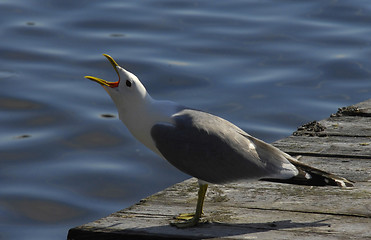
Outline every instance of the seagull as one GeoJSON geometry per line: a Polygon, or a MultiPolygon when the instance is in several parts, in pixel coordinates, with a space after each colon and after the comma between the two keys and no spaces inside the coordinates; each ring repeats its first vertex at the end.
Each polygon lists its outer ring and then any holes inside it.
{"type": "Polygon", "coordinates": [[[151,150],[181,171],[198,179],[199,190],[195,214],[181,214],[171,224],[179,228],[192,227],[198,224],[203,213],[203,205],[207,189],[209,184],[224,184],[233,182],[254,181],[263,181],[314,186],[332,186],[349,187],[353,186],[353,182],[344,178],[315,168],[302,163],[295,158],[273,146],[250,135],[232,123],[224,119],[206,112],[187,107],[171,101],[156,100],[151,97],[139,79],[132,73],[119,66],[111,56],[103,54],[109,61],[118,75],[118,81],[112,82],[91,76],[84,77],[101,84],[110,96],[117,107],[119,118],[126,126],[133,136],[151,150]]]}

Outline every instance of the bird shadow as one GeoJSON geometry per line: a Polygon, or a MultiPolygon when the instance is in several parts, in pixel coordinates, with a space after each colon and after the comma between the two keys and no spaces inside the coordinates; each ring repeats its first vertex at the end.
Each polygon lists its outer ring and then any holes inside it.
{"type": "Polygon", "coordinates": [[[145,235],[150,236],[154,239],[159,238],[168,238],[177,239],[181,238],[188,239],[193,239],[198,237],[202,237],[202,239],[215,238],[219,238],[258,233],[279,230],[300,228],[327,227],[331,225],[323,222],[329,219],[323,219],[323,220],[312,222],[294,222],[289,220],[255,223],[230,223],[208,222],[197,225],[196,227],[181,229],[167,225],[147,227],[143,228],[127,229],[125,230],[126,234],[132,232],[133,236],[139,233],[145,233],[145,235]]]}

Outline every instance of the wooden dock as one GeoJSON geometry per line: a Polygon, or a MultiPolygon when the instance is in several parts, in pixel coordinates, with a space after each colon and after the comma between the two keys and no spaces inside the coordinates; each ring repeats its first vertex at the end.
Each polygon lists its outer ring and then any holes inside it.
{"type": "Polygon", "coordinates": [[[126,239],[371,239],[371,99],[352,106],[341,108],[329,118],[321,121],[308,123],[299,128],[292,136],[275,142],[275,146],[292,155],[302,155],[300,161],[347,178],[356,181],[355,187],[351,188],[325,187],[312,187],[262,182],[221,185],[211,185],[206,196],[204,209],[206,222],[194,228],[178,229],[169,225],[169,221],[179,213],[194,212],[197,196],[197,180],[193,178],[177,184],[151,196],[128,208],[112,214],[107,217],[70,229],[67,238],[71,240],[94,239],[126,239]]]}

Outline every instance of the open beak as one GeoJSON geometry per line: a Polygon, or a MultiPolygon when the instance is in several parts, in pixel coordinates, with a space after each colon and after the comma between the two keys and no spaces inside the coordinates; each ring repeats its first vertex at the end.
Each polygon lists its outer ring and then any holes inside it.
{"type": "Polygon", "coordinates": [[[120,79],[120,76],[118,71],[117,66],[119,66],[112,57],[106,54],[103,54],[110,62],[114,68],[119,78],[119,80],[116,82],[110,82],[96,77],[90,76],[85,76],[85,78],[86,78],[93,81],[97,82],[102,85],[104,86],[108,86],[109,87],[114,88],[119,86],[120,79]]]}

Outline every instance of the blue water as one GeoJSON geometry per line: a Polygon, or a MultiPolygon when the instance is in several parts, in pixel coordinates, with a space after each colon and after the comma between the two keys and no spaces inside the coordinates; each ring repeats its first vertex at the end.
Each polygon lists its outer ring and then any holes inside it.
{"type": "Polygon", "coordinates": [[[338,108],[368,99],[371,95],[371,6],[368,1],[199,1],[144,1],[0,0],[0,239],[65,239],[69,228],[94,220],[131,205],[139,200],[187,177],[135,141],[117,117],[116,109],[105,91],[97,84],[82,77],[89,74],[115,82],[117,77],[110,64],[101,54],[110,54],[118,63],[134,73],[141,79],[154,98],[173,100],[194,108],[202,109],[228,119],[252,134],[269,142],[288,136],[300,125],[310,121],[326,118],[338,108]]]}

